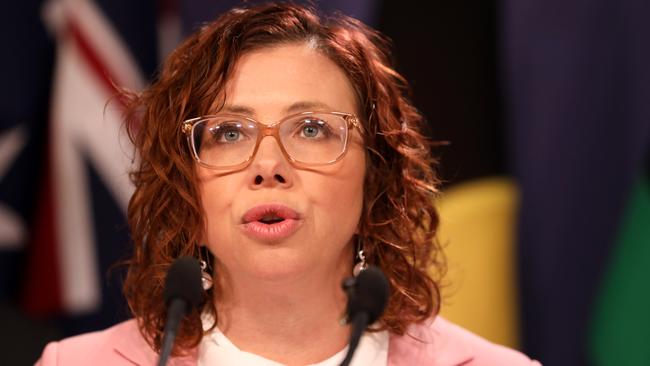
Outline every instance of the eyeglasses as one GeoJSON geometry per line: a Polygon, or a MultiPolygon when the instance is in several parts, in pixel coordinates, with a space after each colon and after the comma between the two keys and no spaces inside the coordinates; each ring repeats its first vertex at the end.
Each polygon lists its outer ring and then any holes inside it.
{"type": "Polygon", "coordinates": [[[353,114],[338,112],[303,112],[285,117],[280,121],[267,126],[249,117],[227,114],[205,116],[187,120],[182,123],[182,131],[186,134],[191,152],[198,163],[210,169],[236,169],[243,168],[252,161],[263,138],[270,135],[276,139],[284,156],[291,162],[297,165],[314,166],[333,164],[341,159],[346,153],[350,132],[353,127],[361,129],[359,121],[353,114]]]}

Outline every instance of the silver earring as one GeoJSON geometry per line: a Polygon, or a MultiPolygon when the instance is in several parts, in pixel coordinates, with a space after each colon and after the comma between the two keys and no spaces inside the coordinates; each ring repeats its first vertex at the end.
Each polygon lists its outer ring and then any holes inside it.
{"type": "Polygon", "coordinates": [[[201,272],[201,276],[202,288],[206,291],[212,288],[213,284],[212,276],[207,272],[207,264],[204,260],[200,260],[201,272]]]}
{"type": "Polygon", "coordinates": [[[359,275],[359,273],[367,268],[367,264],[363,249],[361,242],[361,239],[358,239],[357,244],[357,257],[359,261],[357,262],[353,268],[353,274],[355,277],[359,275]]]}

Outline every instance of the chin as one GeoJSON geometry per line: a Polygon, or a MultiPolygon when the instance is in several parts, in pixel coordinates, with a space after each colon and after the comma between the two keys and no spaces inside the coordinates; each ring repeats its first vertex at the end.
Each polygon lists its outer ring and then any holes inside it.
{"type": "Polygon", "coordinates": [[[298,278],[302,277],[308,272],[314,268],[314,264],[305,261],[305,254],[300,254],[285,248],[276,251],[272,253],[260,253],[251,260],[247,271],[251,276],[260,280],[275,281],[289,280],[293,278],[298,278]]]}

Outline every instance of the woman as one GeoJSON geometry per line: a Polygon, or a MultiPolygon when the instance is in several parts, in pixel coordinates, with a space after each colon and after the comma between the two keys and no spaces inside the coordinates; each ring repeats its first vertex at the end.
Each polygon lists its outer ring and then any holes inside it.
{"type": "Polygon", "coordinates": [[[444,267],[434,237],[439,218],[432,204],[437,184],[428,144],[420,132],[424,120],[406,97],[407,83],[391,66],[387,42],[378,34],[350,17],[320,18],[310,9],[295,5],[275,4],[233,10],[196,32],[171,55],[156,82],[141,95],[132,96],[127,121],[141,163],[132,176],[136,188],[128,210],[135,248],[125,284],[125,294],[135,318],[104,331],[49,344],[40,364],[154,364],[158,356],[165,317],[163,283],[167,267],[179,256],[190,255],[205,262],[206,282],[203,305],[187,316],[181,324],[170,364],[215,365],[337,365],[343,357],[351,329],[341,321],[347,301],[340,283],[357,268],[372,264],[382,269],[390,281],[391,294],[385,313],[363,337],[352,364],[359,365],[529,365],[534,363],[523,355],[488,342],[437,317],[440,304],[438,278],[444,267]]]}

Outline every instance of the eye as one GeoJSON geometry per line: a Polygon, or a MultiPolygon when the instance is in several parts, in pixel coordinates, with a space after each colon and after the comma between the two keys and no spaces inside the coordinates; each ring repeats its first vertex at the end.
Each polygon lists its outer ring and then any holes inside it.
{"type": "Polygon", "coordinates": [[[319,134],[319,130],[316,126],[310,125],[304,125],[302,129],[302,134],[306,137],[315,137],[319,134]]]}
{"type": "Polygon", "coordinates": [[[245,133],[242,131],[242,127],[241,123],[233,122],[231,123],[222,123],[210,129],[211,134],[214,142],[220,144],[235,143],[244,140],[246,137],[245,133]]]}
{"type": "Polygon", "coordinates": [[[238,140],[240,135],[240,132],[237,130],[228,130],[230,131],[225,131],[223,134],[223,139],[229,142],[233,142],[238,140]]]}
{"type": "Polygon", "coordinates": [[[326,121],[316,119],[306,119],[301,121],[298,132],[301,137],[311,139],[321,139],[329,137],[329,127],[326,121]]]}

